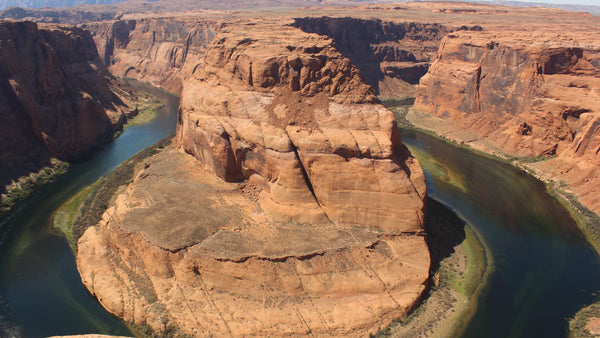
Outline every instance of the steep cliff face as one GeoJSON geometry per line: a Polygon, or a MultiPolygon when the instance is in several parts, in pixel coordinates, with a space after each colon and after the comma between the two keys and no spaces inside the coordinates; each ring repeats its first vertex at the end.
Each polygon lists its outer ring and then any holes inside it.
{"type": "Polygon", "coordinates": [[[169,149],[147,161],[135,179],[109,210],[100,224],[87,230],[79,242],[78,266],[85,284],[110,312],[129,320],[150,325],[156,332],[175,328],[192,335],[274,336],[303,335],[363,336],[408,313],[420,298],[428,277],[429,253],[425,243],[422,220],[426,191],[423,171],[401,142],[394,117],[377,102],[374,91],[363,81],[357,69],[335,49],[332,39],[304,32],[282,23],[273,21],[248,24],[237,22],[222,27],[209,47],[203,65],[184,83],[176,139],[177,152],[169,149]]]}
{"type": "Polygon", "coordinates": [[[360,69],[367,83],[371,85],[382,98],[396,98],[404,96],[414,96],[414,87],[422,76],[426,73],[437,52],[440,41],[450,31],[446,26],[435,23],[431,24],[410,22],[398,22],[384,21],[377,19],[365,19],[346,17],[339,18],[329,17],[307,17],[295,19],[294,25],[306,32],[315,33],[332,38],[342,54],[350,59],[353,65],[360,69]]]}
{"type": "Polygon", "coordinates": [[[113,22],[84,24],[84,28],[90,30],[98,47],[98,51],[109,70],[114,76],[135,78],[139,80],[146,81],[175,93],[181,92],[183,82],[200,63],[204,55],[206,46],[214,38],[214,32],[218,25],[216,21],[178,18],[126,20],[113,22]]]}
{"type": "Polygon", "coordinates": [[[52,7],[70,7],[79,5],[84,4],[112,4],[122,2],[125,0],[0,0],[0,9],[3,9],[14,6],[31,8],[52,7]]]}
{"type": "Polygon", "coordinates": [[[205,58],[205,64],[183,90],[177,136],[177,147],[193,155],[218,176],[228,181],[250,179],[270,193],[263,203],[267,209],[288,208],[283,214],[309,218],[308,209],[315,212],[314,218],[291,220],[318,222],[334,221],[376,225],[409,231],[418,230],[422,217],[421,210],[424,187],[420,171],[401,142],[393,115],[376,102],[373,90],[364,83],[357,69],[333,47],[330,39],[316,35],[300,34],[294,29],[285,29],[280,35],[269,34],[274,46],[268,49],[266,39],[258,39],[259,35],[242,35],[229,27],[223,29],[205,58]],[[406,207],[392,207],[396,198],[401,198],[411,196],[400,204],[406,207]],[[366,192],[372,192],[374,199],[370,201],[364,199],[366,192]],[[412,181],[410,175],[414,172],[418,178],[412,181]],[[288,194],[291,188],[296,194],[288,194]]]}
{"type": "MultiPolygon", "coordinates": [[[[506,156],[533,157],[558,155],[558,159],[546,164],[536,164],[531,166],[543,169],[540,175],[545,175],[552,171],[551,178],[567,181],[571,187],[582,196],[589,195],[592,181],[596,182],[599,176],[593,172],[579,173],[576,180],[564,175],[565,171],[582,167],[598,168],[597,128],[600,99],[600,53],[597,45],[581,45],[558,35],[546,42],[527,43],[526,39],[481,32],[463,32],[449,35],[442,43],[439,54],[427,74],[421,80],[415,104],[416,109],[430,114],[433,118],[413,116],[408,118],[415,123],[462,142],[467,142],[478,149],[506,156]]],[[[600,205],[595,197],[595,202],[586,204],[599,212],[600,205]]]]}
{"type": "Polygon", "coordinates": [[[0,177],[0,186],[4,187],[13,179],[38,169],[54,157],[64,160],[71,160],[99,144],[111,140],[114,131],[121,127],[127,115],[135,112],[123,101],[129,94],[122,89],[106,71],[98,57],[94,43],[89,33],[79,28],[55,26],[39,26],[30,22],[0,23],[0,154],[2,166],[0,177]]]}

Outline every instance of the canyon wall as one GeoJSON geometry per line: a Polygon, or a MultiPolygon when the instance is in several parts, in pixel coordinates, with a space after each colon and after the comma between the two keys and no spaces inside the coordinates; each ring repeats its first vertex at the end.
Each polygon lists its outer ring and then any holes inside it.
{"type": "MultiPolygon", "coordinates": [[[[346,57],[362,72],[366,82],[374,88],[377,94],[384,99],[411,96],[415,95],[415,86],[424,74],[435,57],[441,39],[450,30],[443,25],[408,22],[397,23],[373,19],[318,17],[295,18],[293,24],[306,32],[328,36],[334,40],[338,49],[346,57]]],[[[220,25],[216,19],[172,17],[162,18],[134,19],[100,23],[89,23],[81,26],[91,31],[97,44],[99,52],[108,68],[114,75],[122,77],[131,77],[152,83],[177,93],[181,91],[183,81],[201,64],[205,53],[205,46],[212,40],[215,31],[220,25]]]]}
{"type": "Polygon", "coordinates": [[[423,228],[426,187],[422,168],[401,142],[394,116],[376,101],[375,93],[348,59],[341,55],[330,38],[305,33],[285,22],[266,21],[223,24],[208,48],[202,65],[183,84],[175,149],[168,148],[144,162],[134,180],[106,212],[101,223],[88,229],[78,242],[78,267],[85,285],[109,311],[126,320],[148,325],[157,332],[179,332],[192,335],[274,336],[329,335],[365,336],[405,315],[415,306],[425,289],[430,261],[423,228]]]}
{"type": "Polygon", "coordinates": [[[182,82],[201,64],[205,51],[206,45],[213,39],[215,30],[219,25],[215,20],[191,19],[181,18],[157,18],[122,20],[114,22],[90,23],[81,26],[90,31],[98,47],[98,51],[109,71],[114,75],[119,77],[132,78],[147,82],[171,92],[180,93],[182,89],[182,82]]]}
{"type": "Polygon", "coordinates": [[[112,140],[113,132],[121,127],[127,116],[135,113],[135,109],[127,105],[130,95],[127,88],[119,84],[106,70],[99,58],[93,40],[88,32],[78,28],[48,25],[39,26],[31,22],[2,22],[0,27],[0,152],[2,167],[0,175],[0,186],[3,187],[15,179],[48,164],[53,157],[63,160],[74,159],[101,143],[112,140]]]}
{"type": "Polygon", "coordinates": [[[415,96],[415,86],[427,71],[431,63],[435,59],[440,41],[451,30],[446,26],[436,23],[403,22],[383,21],[379,19],[366,19],[347,17],[306,17],[295,19],[294,26],[301,28],[305,32],[315,33],[333,38],[339,51],[350,60],[363,74],[367,83],[372,86],[382,99],[410,97],[415,96]]]}
{"type": "Polygon", "coordinates": [[[421,79],[414,108],[430,115],[409,114],[409,119],[416,124],[433,130],[447,137],[470,145],[477,149],[503,156],[525,158],[552,159],[536,163],[526,164],[544,178],[562,181],[567,184],[564,188],[579,195],[583,204],[600,213],[600,199],[596,186],[600,181],[598,169],[600,162],[597,126],[600,120],[600,45],[576,43],[575,40],[550,34],[546,42],[523,39],[518,34],[498,36],[498,32],[456,32],[446,37],[440,47],[439,53],[428,73],[421,79]]]}

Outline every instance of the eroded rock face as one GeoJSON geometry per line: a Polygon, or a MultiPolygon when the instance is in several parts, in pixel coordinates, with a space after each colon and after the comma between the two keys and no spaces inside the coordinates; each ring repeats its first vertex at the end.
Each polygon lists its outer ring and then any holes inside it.
{"type": "Polygon", "coordinates": [[[258,33],[245,35],[229,27],[222,30],[208,52],[203,69],[187,82],[182,95],[180,119],[177,134],[177,147],[193,155],[218,176],[227,181],[249,180],[264,190],[261,201],[264,208],[286,220],[323,223],[328,221],[378,225],[390,230],[419,231],[422,221],[422,200],[426,192],[421,169],[402,144],[393,115],[378,104],[371,88],[363,82],[358,70],[332,46],[330,39],[300,32],[296,29],[283,27],[268,35],[274,45],[267,50],[267,41],[261,37],[262,28],[245,28],[258,33]]]}
{"type": "Polygon", "coordinates": [[[461,142],[467,142],[476,148],[504,156],[527,157],[558,156],[553,160],[531,165],[539,170],[542,177],[564,181],[582,198],[582,202],[596,211],[600,212],[600,205],[594,185],[600,182],[597,170],[600,160],[596,146],[598,137],[597,129],[600,99],[600,54],[597,46],[576,44],[572,38],[549,34],[546,42],[527,43],[527,38],[516,33],[512,36],[480,32],[459,32],[444,39],[437,58],[427,74],[421,80],[414,108],[430,114],[433,118],[412,116],[411,121],[461,142]]]}
{"type": "Polygon", "coordinates": [[[205,53],[205,47],[213,39],[215,31],[219,24],[214,20],[208,19],[181,18],[156,18],[121,20],[112,22],[90,23],[83,25],[84,28],[90,30],[98,47],[98,51],[109,70],[114,76],[133,78],[151,83],[174,93],[180,93],[183,81],[188,78],[194,69],[200,65],[205,53]]]}
{"type": "Polygon", "coordinates": [[[84,283],[108,310],[126,320],[147,324],[158,332],[175,331],[193,335],[274,336],[333,335],[363,336],[408,313],[420,298],[428,278],[429,256],[422,225],[426,181],[420,166],[401,143],[393,115],[376,102],[373,90],[364,83],[359,72],[334,47],[331,40],[276,22],[263,22],[259,25],[227,25],[220,29],[207,52],[204,65],[184,84],[176,140],[177,151],[168,149],[149,159],[128,189],[116,198],[115,206],[108,209],[100,225],[88,229],[78,243],[78,267],[84,283]]]}
{"type": "Polygon", "coordinates": [[[30,22],[2,22],[0,26],[0,155],[2,166],[0,173],[0,186],[4,187],[13,179],[38,169],[54,157],[64,160],[75,158],[98,144],[112,140],[113,132],[121,127],[127,116],[136,112],[126,104],[129,94],[106,70],[98,57],[94,43],[89,33],[79,28],[47,25],[39,26],[30,22]]]}
{"type": "Polygon", "coordinates": [[[440,41],[451,30],[445,26],[436,23],[430,24],[415,22],[403,22],[383,21],[379,19],[366,19],[347,17],[305,17],[295,19],[294,26],[298,27],[307,32],[328,36],[334,40],[338,49],[351,60],[352,64],[359,68],[366,78],[366,82],[372,86],[380,97],[386,99],[404,97],[412,97],[416,94],[414,86],[427,71],[431,63],[435,59],[440,41]]]}

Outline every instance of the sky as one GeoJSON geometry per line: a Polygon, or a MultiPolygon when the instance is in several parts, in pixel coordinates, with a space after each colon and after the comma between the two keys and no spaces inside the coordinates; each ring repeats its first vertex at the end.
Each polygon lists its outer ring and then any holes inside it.
{"type": "Polygon", "coordinates": [[[546,3],[553,4],[570,4],[585,5],[589,5],[600,6],[600,0],[519,0],[517,1],[526,2],[546,3]]]}

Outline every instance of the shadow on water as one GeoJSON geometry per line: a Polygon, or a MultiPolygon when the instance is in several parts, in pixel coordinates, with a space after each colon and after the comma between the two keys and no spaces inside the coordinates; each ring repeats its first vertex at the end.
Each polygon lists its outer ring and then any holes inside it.
{"type": "Polygon", "coordinates": [[[455,247],[461,244],[465,239],[465,222],[451,210],[441,203],[429,197],[427,200],[427,213],[425,221],[425,228],[427,235],[426,240],[430,251],[431,259],[431,266],[430,270],[434,272],[438,270],[441,261],[449,257],[455,251],[455,247]]]}
{"type": "Polygon", "coordinates": [[[132,335],[124,323],[104,310],[95,298],[90,295],[83,285],[77,271],[74,256],[65,238],[53,229],[53,213],[65,202],[80,190],[108,173],[125,160],[173,132],[176,125],[178,98],[142,84],[138,83],[166,104],[158,112],[158,117],[149,123],[130,127],[115,141],[104,146],[84,161],[72,164],[67,173],[51,183],[38,189],[22,203],[0,230],[5,241],[0,245],[0,336],[46,337],[56,335],[98,333],[118,335],[132,335]]]}
{"type": "Polygon", "coordinates": [[[582,235],[572,218],[559,202],[548,194],[543,183],[509,165],[480,156],[472,152],[447,144],[428,135],[406,130],[401,130],[402,140],[419,160],[426,172],[428,195],[453,209],[475,228],[486,243],[494,260],[494,270],[477,305],[477,311],[462,336],[469,337],[567,337],[568,319],[582,307],[595,301],[597,292],[600,288],[600,265],[596,253],[582,235]]]}

